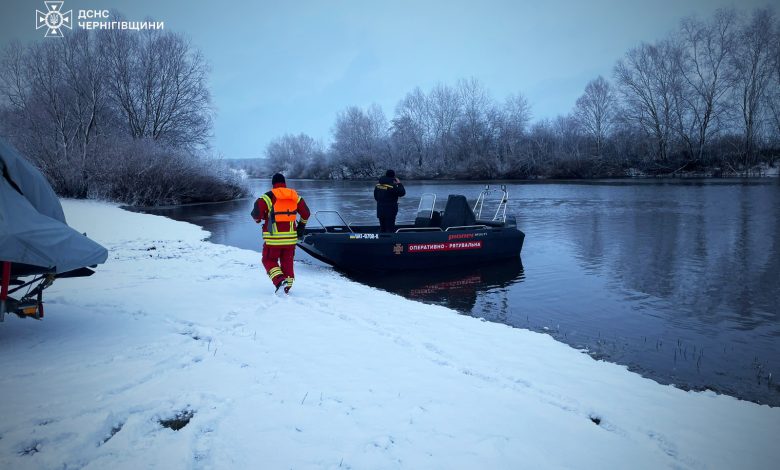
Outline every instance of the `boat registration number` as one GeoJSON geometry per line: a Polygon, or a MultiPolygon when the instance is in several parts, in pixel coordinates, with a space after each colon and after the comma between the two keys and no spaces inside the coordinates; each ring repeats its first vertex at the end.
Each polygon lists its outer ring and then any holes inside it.
{"type": "Polygon", "coordinates": [[[372,240],[379,239],[379,234],[373,234],[367,233],[365,234],[353,234],[348,237],[351,239],[370,239],[372,240]]]}

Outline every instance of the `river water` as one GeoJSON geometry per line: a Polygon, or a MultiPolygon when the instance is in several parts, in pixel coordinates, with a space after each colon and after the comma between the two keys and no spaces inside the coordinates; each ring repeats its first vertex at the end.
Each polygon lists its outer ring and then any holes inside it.
{"type": "MultiPolygon", "coordinates": [[[[460,313],[546,333],[597,358],[618,363],[656,381],[688,389],[708,389],[756,402],[780,407],[780,182],[775,179],[754,180],[660,181],[600,181],[569,183],[508,183],[510,199],[507,213],[516,215],[519,227],[527,235],[520,260],[439,273],[427,272],[353,279],[422,302],[447,305],[460,313]]],[[[193,205],[145,211],[198,224],[213,234],[210,241],[258,251],[261,247],[260,229],[249,216],[254,198],[226,203],[193,205]]],[[[338,210],[348,222],[376,224],[372,182],[299,181],[288,182],[305,198],[312,211],[338,210]]],[[[398,220],[413,220],[422,193],[437,193],[437,210],[442,209],[448,194],[464,194],[473,203],[485,182],[406,182],[407,195],[401,202],[398,220]]],[[[256,197],[271,188],[269,180],[249,180],[256,197]]],[[[298,249],[296,261],[324,266],[298,249]]]]}

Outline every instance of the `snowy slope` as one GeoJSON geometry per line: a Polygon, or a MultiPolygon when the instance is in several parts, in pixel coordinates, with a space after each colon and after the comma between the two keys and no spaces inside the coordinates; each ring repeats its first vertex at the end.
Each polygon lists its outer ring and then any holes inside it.
{"type": "Polygon", "coordinates": [[[780,410],[710,393],[686,392],[650,381],[613,364],[599,362],[544,335],[470,318],[441,307],[420,304],[346,280],[328,269],[296,265],[296,283],[290,297],[276,297],[255,253],[202,241],[208,234],[193,225],[125,211],[105,203],[64,201],[68,223],[110,249],[109,261],[89,279],[60,280],[47,292],[46,317],[42,322],[7,317],[0,330],[0,468],[168,468],[352,468],[357,469],[420,468],[775,468],[780,460],[780,410]],[[159,421],[192,412],[191,421],[178,431],[163,427],[159,421]]]}

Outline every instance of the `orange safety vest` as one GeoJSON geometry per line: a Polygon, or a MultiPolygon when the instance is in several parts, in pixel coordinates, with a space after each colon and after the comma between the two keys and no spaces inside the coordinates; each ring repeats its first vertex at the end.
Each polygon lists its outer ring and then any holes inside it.
{"type": "Polygon", "coordinates": [[[267,226],[268,230],[263,232],[263,238],[266,244],[275,246],[282,245],[295,245],[297,241],[297,236],[295,224],[297,217],[297,206],[300,199],[296,191],[290,188],[282,187],[272,189],[275,200],[272,202],[270,197],[266,193],[262,197],[269,209],[269,218],[267,226]],[[287,230],[279,231],[278,222],[283,222],[288,224],[287,230]]]}

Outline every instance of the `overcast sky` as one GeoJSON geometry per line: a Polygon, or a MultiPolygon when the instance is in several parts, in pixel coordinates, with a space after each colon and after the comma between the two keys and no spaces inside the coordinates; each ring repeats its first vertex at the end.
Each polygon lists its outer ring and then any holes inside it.
{"type": "MultiPolygon", "coordinates": [[[[528,1],[474,0],[384,0],[310,0],[235,2],[148,0],[65,0],[64,11],[83,9],[107,9],[112,13],[121,12],[130,20],[152,19],[165,22],[165,29],[184,33],[202,50],[212,68],[211,88],[216,109],[213,149],[227,158],[261,157],[269,140],[286,133],[306,133],[329,144],[336,114],[348,106],[379,104],[390,119],[399,100],[417,85],[426,91],[439,82],[454,85],[459,78],[475,77],[482,82],[496,100],[503,100],[508,94],[521,92],[530,100],[535,120],[569,112],[588,81],[601,74],[610,79],[614,64],[631,46],[660,39],[676,27],[682,17],[695,14],[706,18],[719,7],[735,6],[744,11],[767,5],[767,1],[749,0],[536,0],[528,1]]],[[[35,9],[46,10],[43,0],[0,0],[0,40],[4,47],[11,39],[52,41],[35,28],[35,9]]]]}

